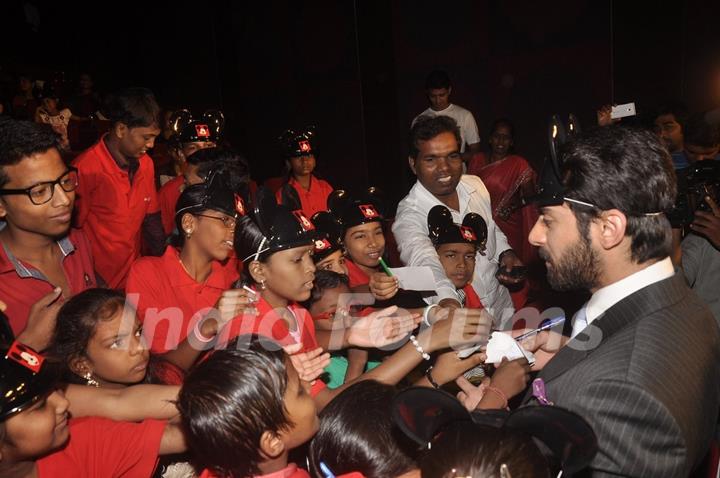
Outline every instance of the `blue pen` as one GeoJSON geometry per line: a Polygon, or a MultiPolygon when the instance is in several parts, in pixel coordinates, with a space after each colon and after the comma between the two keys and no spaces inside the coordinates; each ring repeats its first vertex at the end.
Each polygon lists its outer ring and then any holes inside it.
{"type": "Polygon", "coordinates": [[[540,327],[534,330],[530,331],[515,338],[516,341],[521,341],[525,339],[542,331],[547,330],[565,322],[565,316],[551,319],[546,323],[540,327]]]}
{"type": "Polygon", "coordinates": [[[323,472],[324,478],[336,478],[332,471],[329,468],[324,462],[320,461],[319,464],[322,474],[323,472]]]}

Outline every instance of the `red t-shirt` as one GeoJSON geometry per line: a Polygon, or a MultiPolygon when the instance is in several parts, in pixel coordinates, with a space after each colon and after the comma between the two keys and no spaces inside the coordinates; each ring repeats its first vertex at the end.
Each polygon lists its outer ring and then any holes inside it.
{"type": "MultiPolygon", "coordinates": [[[[327,198],[333,191],[332,186],[327,182],[311,175],[310,183],[310,187],[307,191],[302,187],[300,183],[292,177],[288,180],[288,184],[294,187],[301,202],[301,209],[305,215],[309,218],[317,212],[323,211],[327,211],[327,198]]],[[[276,200],[280,201],[282,189],[276,191],[276,200]]]]}
{"type": "MultiPolygon", "coordinates": [[[[30,264],[16,259],[4,245],[0,243],[0,299],[7,304],[6,314],[10,320],[10,324],[16,336],[26,328],[30,307],[41,298],[51,292],[56,286],[48,281],[42,273],[30,264]]],[[[72,295],[97,286],[92,254],[90,244],[82,231],[70,228],[68,236],[57,241],[59,247],[63,254],[62,264],[72,295]]]]}
{"type": "MultiPolygon", "coordinates": [[[[292,303],[287,306],[297,321],[297,329],[296,333],[291,333],[286,321],[273,309],[269,303],[258,294],[259,300],[256,305],[258,316],[245,315],[236,317],[219,334],[219,344],[226,344],[240,335],[255,334],[270,338],[284,346],[299,343],[303,344],[302,353],[318,348],[313,319],[310,313],[297,303],[292,303]]],[[[313,397],[327,386],[321,380],[316,380],[310,392],[313,397]]]]}
{"type": "Polygon", "coordinates": [[[90,240],[97,273],[111,288],[123,289],[132,263],[140,255],[142,223],[146,216],[159,211],[152,159],[146,154],[139,159],[139,167],[130,184],[128,172],[120,168],[115,162],[107,148],[103,137],[93,146],[79,155],[73,163],[79,171],[79,183],[76,202],[77,218],[77,225],[84,230],[90,240]]]}
{"type": "Polygon", "coordinates": [[[162,186],[158,192],[158,200],[164,232],[167,236],[172,233],[175,226],[175,210],[177,201],[181,194],[184,183],[184,176],[178,176],[162,186]]]}
{"type": "MultiPolygon", "coordinates": [[[[298,468],[296,464],[292,463],[285,468],[279,471],[270,474],[253,476],[253,478],[310,478],[310,476],[304,469],[298,468]]],[[[200,475],[199,478],[218,478],[218,476],[208,470],[204,470],[200,475]]]]}
{"type": "Polygon", "coordinates": [[[366,273],[355,264],[350,259],[346,258],[346,264],[348,271],[349,287],[352,288],[363,285],[369,284],[370,278],[366,273]]]}
{"type": "Polygon", "coordinates": [[[224,264],[214,260],[211,273],[204,283],[198,283],[186,272],[180,261],[178,249],[168,246],[162,257],[144,257],[137,260],[130,269],[126,289],[129,298],[137,307],[138,317],[144,326],[144,334],[149,339],[151,353],[164,353],[175,348],[187,338],[188,332],[209,309],[215,306],[222,293],[229,288],[239,277],[237,260],[231,256],[224,264]]]}
{"type": "Polygon", "coordinates": [[[36,461],[38,477],[61,477],[86,478],[103,477],[146,478],[151,476],[156,465],[161,441],[166,424],[164,421],[146,420],[141,423],[118,422],[102,418],[92,417],[70,420],[70,437],[66,445],[61,449],[36,461]]]}

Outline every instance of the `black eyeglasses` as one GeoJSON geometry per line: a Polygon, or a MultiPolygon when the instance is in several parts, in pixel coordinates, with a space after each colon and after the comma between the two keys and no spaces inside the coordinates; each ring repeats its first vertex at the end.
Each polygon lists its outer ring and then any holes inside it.
{"type": "Polygon", "coordinates": [[[28,188],[22,189],[0,189],[0,195],[27,195],[32,203],[36,205],[41,205],[50,201],[53,197],[55,189],[55,185],[59,185],[65,192],[72,192],[77,188],[79,183],[78,172],[76,168],[70,167],[66,172],[54,181],[40,182],[28,188]]]}
{"type": "Polygon", "coordinates": [[[227,229],[235,229],[237,222],[237,217],[225,216],[220,217],[202,214],[193,214],[196,216],[214,219],[221,221],[227,229]]]}

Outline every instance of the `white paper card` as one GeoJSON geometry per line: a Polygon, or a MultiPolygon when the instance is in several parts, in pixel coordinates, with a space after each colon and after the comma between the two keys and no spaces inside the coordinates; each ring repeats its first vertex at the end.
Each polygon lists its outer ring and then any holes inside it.
{"type": "Polygon", "coordinates": [[[399,287],[405,290],[428,291],[434,291],[437,287],[431,268],[427,266],[421,266],[417,267],[408,267],[390,268],[390,270],[394,276],[398,278],[399,282],[399,287]]]}
{"type": "Polygon", "coordinates": [[[534,364],[535,358],[533,353],[525,350],[517,343],[517,341],[508,334],[496,331],[492,333],[491,337],[487,345],[486,353],[487,357],[485,363],[499,364],[504,357],[510,361],[520,358],[525,357],[530,364],[534,364]]]}

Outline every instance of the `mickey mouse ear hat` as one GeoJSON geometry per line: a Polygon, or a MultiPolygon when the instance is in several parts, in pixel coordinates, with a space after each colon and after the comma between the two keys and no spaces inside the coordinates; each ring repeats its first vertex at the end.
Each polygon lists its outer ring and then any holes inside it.
{"type": "Polygon", "coordinates": [[[343,227],[339,220],[328,211],[321,211],[313,215],[311,219],[318,232],[318,236],[315,241],[314,258],[316,263],[324,259],[335,251],[342,250],[343,246],[342,241],[342,237],[343,227]]]}
{"type": "Polygon", "coordinates": [[[3,421],[12,415],[28,408],[54,390],[58,378],[57,369],[47,362],[44,357],[30,347],[15,341],[9,347],[3,346],[0,351],[0,421],[3,421]]]}
{"type": "Polygon", "coordinates": [[[272,253],[283,250],[310,245],[314,244],[318,234],[314,224],[300,209],[293,210],[284,205],[280,205],[276,203],[274,194],[268,189],[263,187],[258,190],[255,197],[256,204],[254,210],[254,222],[263,236],[257,251],[243,260],[256,260],[263,253],[272,253]]]}
{"type": "Polygon", "coordinates": [[[383,216],[384,206],[380,191],[374,187],[370,187],[362,194],[356,197],[352,197],[346,190],[335,190],[327,198],[328,209],[341,223],[344,231],[351,227],[372,222],[381,222],[384,218],[383,216]]]}
{"type": "Polygon", "coordinates": [[[220,138],[224,125],[224,116],[222,112],[218,110],[211,110],[207,111],[200,117],[195,119],[187,109],[177,110],[171,117],[170,120],[171,127],[175,135],[175,140],[180,143],[205,142],[217,142],[220,138]]]}
{"type": "Polygon", "coordinates": [[[451,243],[466,243],[475,245],[482,252],[485,250],[488,234],[487,224],[480,214],[470,213],[465,216],[462,224],[455,224],[451,213],[448,208],[442,205],[436,205],[429,211],[427,220],[428,224],[429,236],[434,246],[451,243]]]}
{"type": "Polygon", "coordinates": [[[540,175],[540,180],[538,184],[537,193],[530,201],[536,203],[538,207],[556,206],[565,203],[566,190],[562,183],[560,172],[560,168],[562,164],[561,148],[570,138],[580,133],[579,123],[574,115],[570,114],[567,129],[558,115],[553,115],[548,126],[548,142],[550,155],[546,159],[540,175]]]}
{"type": "Polygon", "coordinates": [[[304,130],[297,132],[291,129],[286,130],[278,139],[283,154],[286,158],[297,157],[317,154],[316,128],[313,126],[307,126],[304,130]]]}
{"type": "MultiPolygon", "coordinates": [[[[206,182],[190,186],[183,191],[181,198],[192,195],[199,191],[203,193],[200,201],[193,205],[181,208],[176,210],[175,217],[179,214],[198,212],[205,210],[214,210],[236,218],[246,215],[246,207],[245,202],[240,191],[234,191],[230,184],[229,177],[224,170],[221,169],[209,172],[206,182]]],[[[185,202],[181,199],[178,199],[178,203],[185,202]]]]}
{"type": "Polygon", "coordinates": [[[578,415],[565,409],[552,406],[528,406],[509,412],[502,410],[485,410],[469,413],[455,397],[443,391],[424,387],[412,387],[397,393],[392,405],[392,414],[394,422],[408,437],[423,447],[427,447],[437,435],[457,422],[471,421],[479,425],[495,428],[506,428],[526,433],[541,441],[562,464],[563,473],[571,474],[583,469],[588,465],[597,452],[597,439],[590,425],[578,415]]]}

